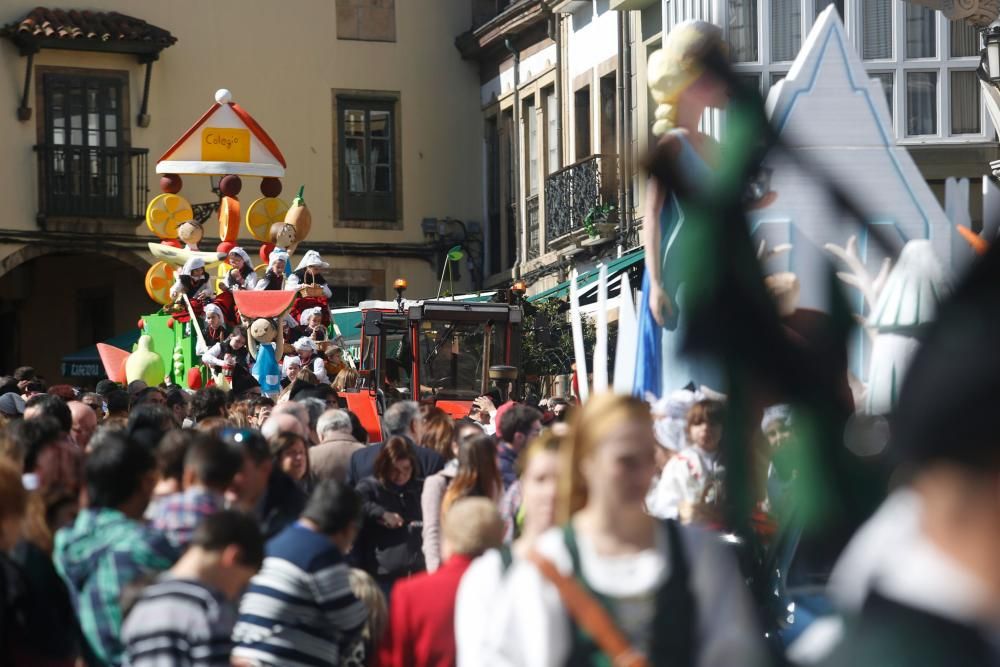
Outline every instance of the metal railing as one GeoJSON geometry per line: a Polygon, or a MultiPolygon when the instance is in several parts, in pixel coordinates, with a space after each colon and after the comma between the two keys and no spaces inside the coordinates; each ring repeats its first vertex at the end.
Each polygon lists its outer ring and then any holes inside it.
{"type": "Polygon", "coordinates": [[[148,149],[126,147],[116,148],[67,145],[37,145],[39,181],[39,217],[67,217],[137,219],[144,215],[148,196],[147,167],[148,149]]]}
{"type": "Polygon", "coordinates": [[[613,156],[592,156],[555,172],[548,176],[545,183],[545,222],[546,238],[549,242],[583,228],[586,217],[594,211],[607,204],[615,204],[615,210],[609,212],[606,222],[617,223],[618,215],[615,189],[617,182],[617,158],[613,156]]]}

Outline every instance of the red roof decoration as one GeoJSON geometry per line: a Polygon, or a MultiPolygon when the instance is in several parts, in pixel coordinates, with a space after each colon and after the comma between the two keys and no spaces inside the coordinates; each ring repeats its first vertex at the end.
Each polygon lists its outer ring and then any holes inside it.
{"type": "Polygon", "coordinates": [[[141,19],[116,12],[100,12],[85,10],[66,10],[37,7],[19,20],[6,25],[0,31],[0,35],[23,45],[41,42],[63,41],[74,42],[78,44],[67,44],[66,48],[87,48],[88,42],[95,46],[112,46],[107,43],[122,42],[145,44],[150,51],[159,51],[176,43],[177,39],[169,31],[151,24],[141,19]]]}

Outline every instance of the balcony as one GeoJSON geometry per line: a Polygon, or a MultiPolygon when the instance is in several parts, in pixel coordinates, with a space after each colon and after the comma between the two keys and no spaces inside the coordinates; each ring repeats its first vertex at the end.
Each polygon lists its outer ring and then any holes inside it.
{"type": "Polygon", "coordinates": [[[123,147],[112,148],[71,145],[37,145],[39,181],[39,219],[42,223],[49,218],[95,218],[117,220],[138,220],[144,215],[148,195],[147,172],[148,149],[123,147]]]}
{"type": "Polygon", "coordinates": [[[590,239],[605,237],[614,230],[618,223],[617,186],[617,156],[592,156],[555,172],[547,177],[545,185],[545,223],[547,248],[554,249],[590,239]],[[601,213],[604,206],[614,206],[614,210],[607,211],[606,219],[601,213]],[[587,229],[586,219],[589,214],[592,222],[591,229],[587,229]]]}

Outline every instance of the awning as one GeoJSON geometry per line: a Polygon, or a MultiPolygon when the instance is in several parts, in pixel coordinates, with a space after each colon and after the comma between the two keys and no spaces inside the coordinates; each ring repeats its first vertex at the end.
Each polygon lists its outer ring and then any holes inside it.
{"type": "MultiPolygon", "coordinates": [[[[638,248],[607,263],[609,287],[609,297],[616,295],[622,273],[634,267],[638,270],[644,269],[644,248],[638,248]]],[[[599,275],[599,268],[596,267],[576,277],[581,299],[595,296],[599,275]]],[[[569,294],[571,281],[568,280],[549,289],[529,297],[526,299],[529,303],[557,298],[557,299],[568,298],[569,294]]],[[[638,280],[632,280],[632,287],[638,287],[638,280]]]]}
{"type": "MultiPolygon", "coordinates": [[[[358,345],[361,337],[361,331],[360,327],[362,320],[361,310],[357,308],[331,309],[334,326],[344,338],[344,343],[358,345]]],[[[335,331],[334,338],[338,332],[335,331]]]]}
{"type": "MultiPolygon", "coordinates": [[[[100,378],[105,377],[104,368],[96,344],[94,344],[64,356],[61,362],[61,373],[64,377],[83,378],[100,378]]],[[[138,340],[141,332],[139,329],[134,329],[109,338],[102,342],[130,352],[138,340]]]]}

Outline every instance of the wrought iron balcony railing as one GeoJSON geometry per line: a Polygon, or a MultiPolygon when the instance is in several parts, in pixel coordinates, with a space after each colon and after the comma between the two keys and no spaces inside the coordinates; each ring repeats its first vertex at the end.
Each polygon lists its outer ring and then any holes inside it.
{"type": "Polygon", "coordinates": [[[67,145],[37,145],[39,181],[39,218],[65,217],[135,219],[144,216],[148,195],[147,170],[148,149],[124,147],[116,148],[67,145]]]}
{"type": "Polygon", "coordinates": [[[615,190],[617,183],[617,158],[613,156],[592,156],[555,172],[547,177],[545,185],[545,219],[546,241],[550,243],[562,237],[584,228],[586,218],[607,205],[614,205],[615,209],[607,211],[607,219],[601,222],[617,224],[618,214],[615,190]]]}

